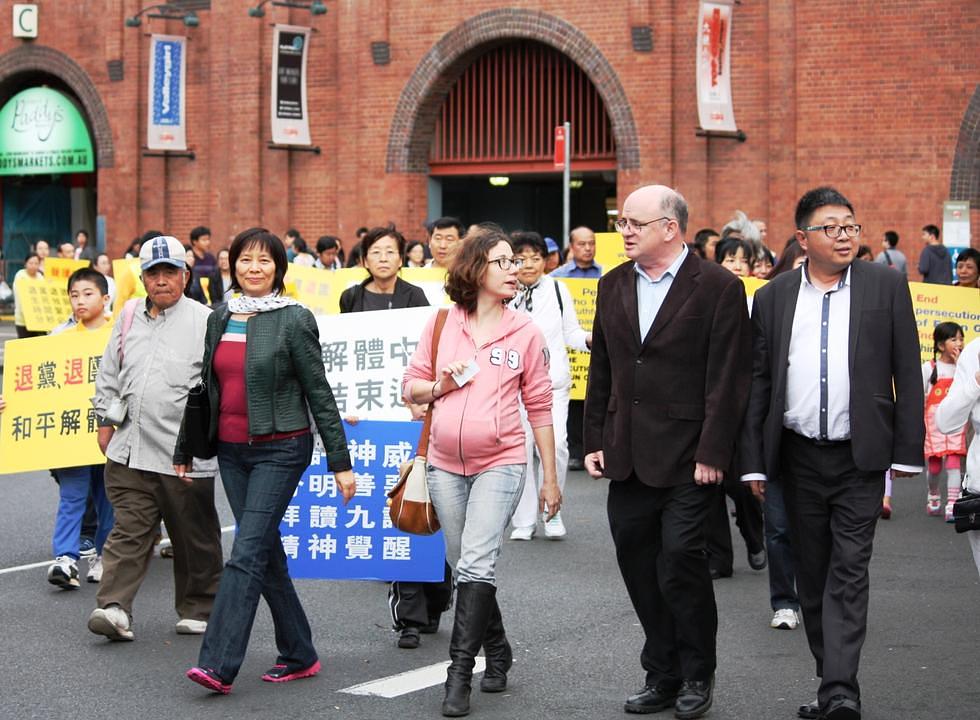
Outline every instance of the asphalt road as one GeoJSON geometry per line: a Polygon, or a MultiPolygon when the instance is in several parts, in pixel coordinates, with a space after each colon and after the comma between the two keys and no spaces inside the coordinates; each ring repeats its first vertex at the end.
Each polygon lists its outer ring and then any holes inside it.
{"type": "MultiPolygon", "coordinates": [[[[111,643],[86,631],[86,618],[93,607],[96,586],[83,583],[79,591],[63,592],[45,582],[45,567],[0,573],[0,718],[217,718],[340,718],[409,720],[440,717],[441,687],[435,686],[390,699],[350,695],[340,689],[447,660],[448,621],[416,651],[399,650],[389,628],[383,583],[299,581],[299,591],[310,616],[324,670],[317,678],[276,686],[258,680],[275,658],[271,621],[261,606],[246,661],[230,696],[211,695],[182,676],[196,660],[199,638],[175,635],[170,561],[155,558],[135,606],[135,643],[111,643]]],[[[567,540],[506,543],[500,562],[500,602],[517,659],[506,694],[494,696],[474,692],[472,718],[623,718],[622,699],[643,684],[638,657],[643,639],[616,567],[604,512],[605,484],[573,472],[566,493],[567,540]]],[[[872,570],[872,604],[861,674],[865,719],[882,720],[929,718],[974,720],[979,706],[980,584],[965,538],[922,511],[923,479],[898,482],[893,520],[880,523],[872,570]]],[[[738,538],[735,577],[715,583],[720,617],[715,705],[708,717],[754,720],[792,719],[797,705],[814,697],[816,685],[803,631],[771,631],[766,576],[749,570],[738,538]]],[[[57,488],[45,473],[0,477],[0,570],[48,559],[57,488]]],[[[231,523],[227,505],[219,498],[223,523],[231,523]]]]}

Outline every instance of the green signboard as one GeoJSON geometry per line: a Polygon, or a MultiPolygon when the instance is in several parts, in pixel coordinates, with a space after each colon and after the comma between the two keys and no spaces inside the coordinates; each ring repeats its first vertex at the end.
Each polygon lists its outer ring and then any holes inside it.
{"type": "Polygon", "coordinates": [[[63,94],[50,88],[38,87],[25,90],[12,97],[0,111],[0,176],[9,175],[55,174],[89,172],[94,171],[94,157],[91,139],[83,117],[72,101],[63,94]]]}

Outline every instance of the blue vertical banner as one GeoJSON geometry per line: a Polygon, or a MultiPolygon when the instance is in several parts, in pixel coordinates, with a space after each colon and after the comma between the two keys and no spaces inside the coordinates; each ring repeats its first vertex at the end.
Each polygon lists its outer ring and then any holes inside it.
{"type": "Polygon", "coordinates": [[[393,528],[389,518],[386,493],[397,483],[399,465],[414,455],[423,423],[410,421],[362,421],[354,425],[344,424],[357,485],[357,493],[345,507],[319,442],[311,461],[282,519],[280,530],[291,577],[303,578],[426,581],[443,580],[445,550],[442,532],[429,536],[410,535],[393,528]]]}
{"type": "Polygon", "coordinates": [[[152,35],[150,45],[147,132],[147,148],[159,150],[186,150],[186,119],[185,96],[186,66],[186,38],[181,36],[152,35]]]}

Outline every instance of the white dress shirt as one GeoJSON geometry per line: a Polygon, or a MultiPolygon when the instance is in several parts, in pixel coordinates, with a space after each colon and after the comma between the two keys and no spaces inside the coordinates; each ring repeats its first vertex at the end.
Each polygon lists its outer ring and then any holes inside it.
{"type": "Polygon", "coordinates": [[[640,339],[642,343],[650,329],[682,264],[690,252],[685,243],[681,252],[667,270],[659,277],[655,279],[650,277],[639,265],[635,263],[637,297],[640,339]]]}
{"type": "MultiPolygon", "coordinates": [[[[798,434],[814,440],[844,441],[850,439],[849,335],[851,270],[850,266],[836,286],[823,291],[812,284],[805,262],[798,271],[801,277],[788,351],[788,364],[783,426],[798,434]]],[[[740,476],[743,481],[768,479],[761,473],[751,473],[740,476]]],[[[921,468],[892,463],[893,470],[919,472],[921,468]]]]}

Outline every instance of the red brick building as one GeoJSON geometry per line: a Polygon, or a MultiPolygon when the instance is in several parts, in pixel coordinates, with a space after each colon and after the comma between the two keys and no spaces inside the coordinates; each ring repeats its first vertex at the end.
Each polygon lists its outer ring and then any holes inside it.
{"type": "Polygon", "coordinates": [[[591,123],[598,147],[592,159],[573,156],[573,169],[585,170],[583,188],[572,193],[577,219],[598,224],[637,185],[656,181],[679,188],[691,206],[691,231],[705,225],[720,227],[737,208],[768,222],[772,246],[791,234],[794,203],[804,189],[831,182],[853,199],[876,252],[883,230],[895,228],[912,263],[919,253],[921,225],[941,223],[944,200],[970,200],[974,245],[980,216],[980,4],[975,0],[836,0],[743,0],[734,10],[731,47],[734,113],[745,140],[699,136],[694,82],[698,3],[693,0],[460,0],[451,4],[402,0],[325,0],[326,15],[265,3],[265,18],[248,16],[258,0],[184,0],[170,5],[196,14],[198,25],[144,16],[141,27],[127,27],[124,21],[152,3],[147,0],[37,0],[37,38],[13,38],[12,1],[0,1],[0,107],[22,89],[46,84],[73,98],[88,123],[97,167],[91,174],[3,178],[5,247],[15,258],[13,204],[39,182],[70,187],[70,224],[101,228],[109,251],[118,255],[141,230],[159,228],[186,239],[192,226],[209,224],[219,247],[240,230],[258,223],[280,233],[294,225],[309,239],[329,233],[351,243],[356,227],[395,221],[411,237],[432,213],[468,207],[464,222],[493,219],[513,201],[550,208],[534,212],[546,231],[561,223],[551,210],[559,175],[544,173],[551,147],[500,154],[497,133],[527,133],[526,125],[565,119],[536,107],[544,96],[518,85],[507,122],[491,121],[493,93],[507,93],[492,77],[471,72],[464,91],[461,78],[493,50],[512,73],[518,46],[538,52],[530,74],[543,79],[559,64],[578,87],[575,103],[598,102],[606,117],[591,123]],[[145,150],[148,54],[150,32],[187,36],[187,144],[195,157],[148,155],[145,150]],[[307,79],[311,136],[319,154],[269,148],[273,22],[312,27],[307,79]],[[458,162],[437,162],[436,136],[455,120],[442,112],[448,96],[466,91],[471,100],[469,124],[451,130],[487,142],[458,162]],[[487,195],[486,175],[507,173],[514,181],[510,197],[487,195]]]}

